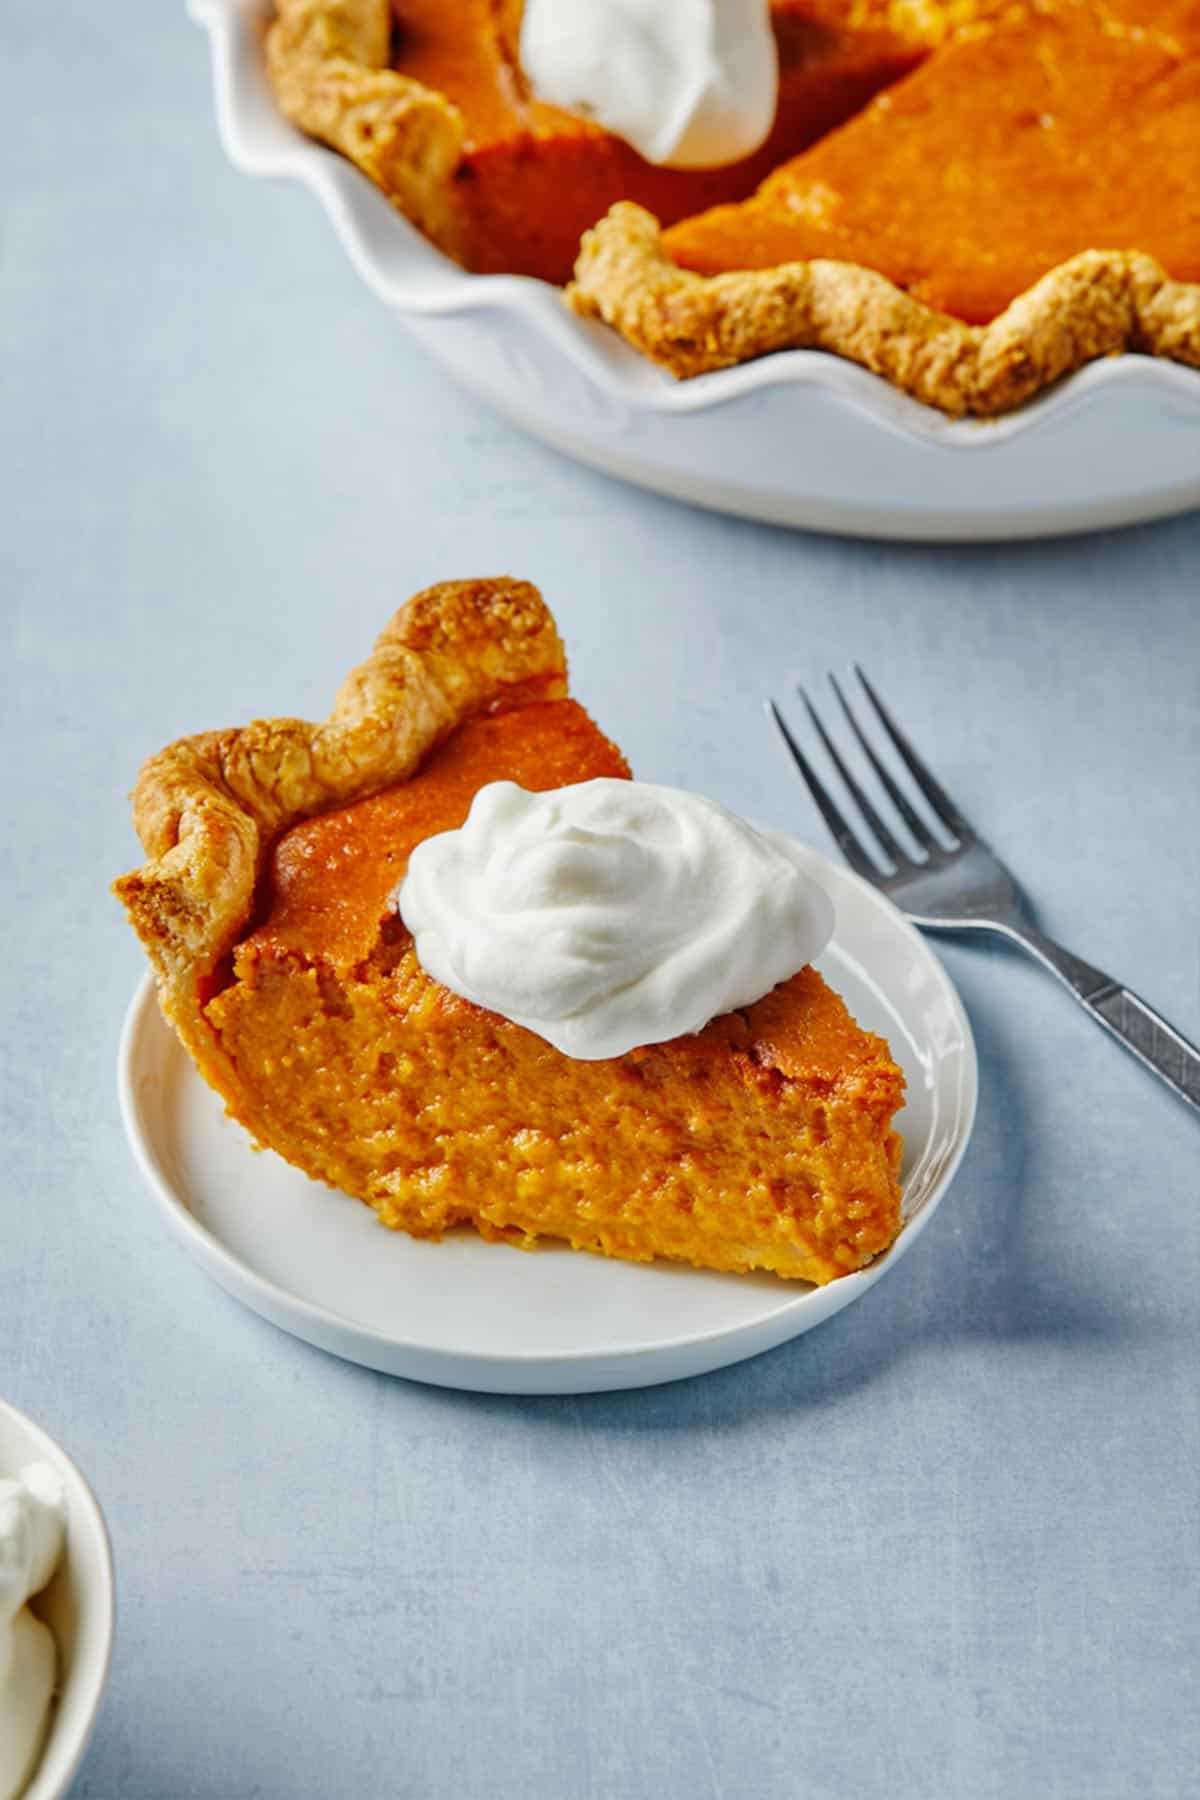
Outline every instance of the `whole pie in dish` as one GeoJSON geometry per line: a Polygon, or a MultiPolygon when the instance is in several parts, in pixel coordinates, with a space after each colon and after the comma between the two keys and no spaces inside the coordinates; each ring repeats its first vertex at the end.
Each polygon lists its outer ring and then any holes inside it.
{"type": "Polygon", "coordinates": [[[281,104],[292,120],[352,158],[436,243],[472,271],[528,273],[561,283],[576,264],[567,299],[579,313],[599,317],[676,376],[693,376],[786,348],[817,347],[856,360],[922,401],[956,415],[1005,413],[1090,359],[1132,349],[1200,366],[1200,16],[1195,0],[974,0],[777,0],[772,8],[782,72],[775,130],[756,155],[718,170],[655,168],[597,125],[537,102],[523,80],[516,51],[522,0],[357,0],[280,0],[267,41],[268,69],[281,104]]]}
{"type": "Polygon", "coordinates": [[[394,898],[413,848],[430,835],[462,825],[477,789],[500,778],[534,791],[629,773],[622,755],[567,693],[565,661],[555,626],[536,589],[516,581],[452,582],[418,595],[395,615],[367,661],[349,676],[325,725],[284,718],[182,740],[148,760],[134,791],[135,821],[149,861],[115,885],[154,967],[163,1009],[200,1070],[255,1139],[314,1177],[368,1202],[386,1225],[431,1238],[460,1223],[527,1246],[543,1236],[626,1259],[674,1258],[722,1270],[760,1269],[821,1283],[866,1265],[899,1231],[899,1139],[891,1123],[903,1099],[903,1077],[882,1039],[861,1029],[815,970],[805,967],[753,1005],[714,1019],[701,1032],[599,1061],[575,1060],[521,1026],[458,997],[424,972],[394,898]]]}

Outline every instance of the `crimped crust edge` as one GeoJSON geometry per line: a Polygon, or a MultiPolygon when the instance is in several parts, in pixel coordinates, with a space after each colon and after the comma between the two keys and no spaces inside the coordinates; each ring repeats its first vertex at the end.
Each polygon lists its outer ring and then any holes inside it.
{"type": "Polygon", "coordinates": [[[566,302],[578,315],[600,319],[681,380],[790,348],[818,348],[857,362],[923,403],[953,415],[994,416],[1011,411],[1057,380],[1098,357],[1136,350],[1200,367],[1200,285],[1173,281],[1153,257],[1134,250],[1088,250],[1052,269],[987,326],[971,326],[918,301],[875,271],[850,263],[817,260],[705,277],[681,268],[665,254],[659,221],[633,202],[620,202],[585,235],[566,302]]]}
{"type": "Polygon", "coordinates": [[[275,0],[275,16],[264,37],[266,73],[281,109],[294,125],[343,154],[376,184],[395,207],[448,255],[462,261],[461,220],[454,203],[454,177],[467,136],[462,114],[444,94],[390,68],[391,12],[388,0],[275,0]]]}
{"type": "Polygon", "coordinates": [[[299,820],[406,780],[442,738],[519,683],[537,683],[547,699],[567,693],[565,653],[551,614],[533,584],[498,577],[443,583],[415,595],[391,617],[368,658],[348,675],[324,724],[281,717],[181,739],[147,759],[132,795],[135,827],[147,854],[147,863],[112,884],[155,969],[163,1011],[202,1066],[221,1052],[202,1015],[214,976],[251,917],[266,858],[279,836],[299,820]]]}

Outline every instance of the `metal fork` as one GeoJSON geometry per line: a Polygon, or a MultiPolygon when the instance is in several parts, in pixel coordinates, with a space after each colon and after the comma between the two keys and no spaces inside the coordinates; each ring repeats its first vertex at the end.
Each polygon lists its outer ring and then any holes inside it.
{"type": "Polygon", "coordinates": [[[772,700],[767,703],[772,717],[823,818],[851,868],[889,896],[913,923],[928,931],[991,931],[1016,942],[1056,975],[1091,1016],[1189,1104],[1200,1112],[1200,1051],[1134,992],[1062,947],[1029,923],[1016,881],[954,803],[887,710],[860,667],[854,671],[876,721],[946,838],[932,832],[876,751],[835,677],[828,677],[847,724],[880,785],[921,853],[914,857],[903,847],[852,773],[803,688],[798,689],[815,732],[873,838],[874,845],[848,823],[772,700]]]}

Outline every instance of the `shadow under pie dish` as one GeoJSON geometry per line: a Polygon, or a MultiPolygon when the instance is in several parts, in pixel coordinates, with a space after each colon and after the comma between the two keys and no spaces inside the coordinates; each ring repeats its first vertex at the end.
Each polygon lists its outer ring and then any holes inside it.
{"type": "Polygon", "coordinates": [[[416,843],[461,824],[479,787],[501,778],[533,791],[628,773],[623,757],[567,694],[564,657],[552,620],[534,588],[498,581],[445,584],[410,601],[348,681],[326,726],[285,719],[181,741],[147,763],[135,791],[135,818],[150,861],[115,885],[155,967],[163,1009],[203,1074],[256,1139],[314,1177],[367,1201],[386,1225],[431,1238],[460,1223],[524,1245],[544,1236],[634,1261],[665,1257],[723,1270],[759,1269],[821,1283],[867,1265],[899,1231],[899,1139],[892,1126],[904,1081],[883,1040],[860,1029],[814,969],[804,967],[753,1005],[715,1019],[699,1033],[594,1062],[565,1056],[535,1034],[444,989],[423,970],[392,898],[416,843]]]}
{"type": "Polygon", "coordinates": [[[585,239],[568,299],[676,375],[692,376],[793,347],[828,350],[868,367],[905,392],[952,415],[1009,412],[1084,362],[1129,349],[1186,364],[1200,364],[1200,221],[1192,172],[1200,155],[1200,31],[1193,5],[1151,7],[1132,0],[1061,0],[1042,6],[792,5],[774,8],[782,72],[776,131],[758,156],[719,171],[652,169],[616,138],[524,98],[498,121],[477,55],[465,86],[444,76],[446,43],[490,44],[491,68],[509,68],[519,8],[438,7],[441,63],[402,0],[395,35],[386,8],[349,0],[332,29],[318,0],[282,0],[267,48],[275,90],[292,121],[349,154],[417,225],[466,266],[563,277],[564,248],[585,217],[626,189],[585,239]],[[374,23],[351,44],[347,16],[374,23]]]}

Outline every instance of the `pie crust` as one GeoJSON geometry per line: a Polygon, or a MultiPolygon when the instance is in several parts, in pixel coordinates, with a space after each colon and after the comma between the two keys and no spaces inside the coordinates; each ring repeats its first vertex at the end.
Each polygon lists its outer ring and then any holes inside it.
{"type": "Polygon", "coordinates": [[[452,203],[453,177],[467,137],[462,113],[441,93],[390,68],[391,13],[387,0],[276,0],[275,16],[265,38],[267,73],[282,111],[297,127],[343,154],[376,184],[400,211],[446,253],[461,260],[461,221],[452,203]]]}
{"type": "Polygon", "coordinates": [[[547,698],[566,695],[566,662],[558,632],[536,588],[525,582],[495,579],[444,583],[418,594],[394,615],[366,660],[346,678],[325,724],[282,718],[183,738],[147,760],[133,792],[134,825],[149,860],[113,884],[156,972],[163,1011],[197,1060],[221,1059],[222,1052],[203,1014],[226,957],[250,920],[271,846],[293,823],[407,779],[435,745],[463,721],[528,682],[547,698]]]}
{"type": "Polygon", "coordinates": [[[1174,282],[1151,256],[1129,251],[1084,251],[1053,269],[986,326],[971,326],[918,301],[881,275],[860,265],[820,260],[704,277],[679,268],[663,251],[659,223],[643,209],[623,202],[586,235],[567,301],[579,315],[601,318],[647,356],[683,379],[786,349],[816,348],[854,360],[918,400],[952,415],[994,416],[1016,408],[1047,386],[1093,359],[1132,349],[1200,367],[1200,285],[1174,282]]]}

